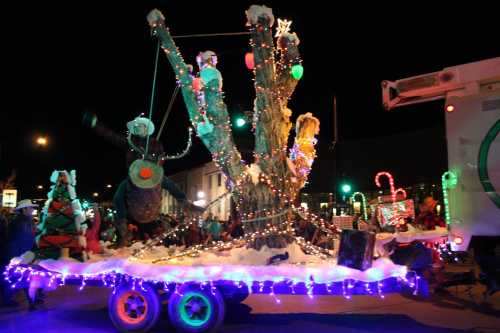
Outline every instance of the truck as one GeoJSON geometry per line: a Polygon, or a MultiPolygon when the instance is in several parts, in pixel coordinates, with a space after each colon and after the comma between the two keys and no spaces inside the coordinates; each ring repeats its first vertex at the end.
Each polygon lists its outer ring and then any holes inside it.
{"type": "Polygon", "coordinates": [[[449,243],[453,251],[464,251],[472,248],[479,266],[489,266],[490,271],[496,264],[498,270],[499,257],[494,250],[500,243],[500,139],[498,135],[500,130],[500,57],[445,68],[439,71],[393,81],[382,81],[382,95],[383,107],[388,111],[400,107],[444,98],[444,106],[448,162],[448,170],[443,176],[443,193],[446,219],[449,231],[449,243]]]}

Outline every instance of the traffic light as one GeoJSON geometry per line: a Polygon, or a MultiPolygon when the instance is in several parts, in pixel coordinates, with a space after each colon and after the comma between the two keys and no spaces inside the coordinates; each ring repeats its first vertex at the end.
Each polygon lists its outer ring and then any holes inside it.
{"type": "Polygon", "coordinates": [[[237,116],[235,119],[235,123],[236,127],[241,128],[245,126],[246,125],[246,121],[244,117],[242,116],[237,116]]]}
{"type": "Polygon", "coordinates": [[[352,191],[351,185],[347,184],[343,184],[341,188],[343,192],[343,193],[347,194],[347,193],[351,192],[351,189],[352,191]]]}

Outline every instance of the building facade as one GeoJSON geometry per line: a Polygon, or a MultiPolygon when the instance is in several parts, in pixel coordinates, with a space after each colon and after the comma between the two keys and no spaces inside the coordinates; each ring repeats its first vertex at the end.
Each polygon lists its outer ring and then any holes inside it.
{"type": "MultiPolygon", "coordinates": [[[[228,192],[226,185],[226,178],[222,172],[216,167],[214,162],[209,162],[198,167],[182,171],[168,177],[177,184],[181,190],[183,190],[189,200],[200,206],[205,206],[210,205],[207,211],[218,217],[221,220],[228,220],[230,215],[231,207],[231,195],[227,194],[215,202],[212,202],[228,192]]],[[[167,214],[171,214],[178,213],[180,208],[175,199],[168,192],[163,191],[162,213],[167,214]]]]}

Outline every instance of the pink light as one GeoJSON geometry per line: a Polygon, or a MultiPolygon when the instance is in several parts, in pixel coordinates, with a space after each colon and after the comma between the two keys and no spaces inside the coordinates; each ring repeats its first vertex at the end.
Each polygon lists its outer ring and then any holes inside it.
{"type": "Polygon", "coordinates": [[[379,179],[381,176],[385,176],[388,178],[389,182],[391,195],[391,199],[393,204],[393,213],[395,217],[397,214],[397,208],[395,203],[396,201],[396,193],[394,185],[394,179],[392,175],[388,172],[384,171],[381,172],[377,173],[375,177],[375,182],[377,186],[377,187],[381,187],[381,184],[379,179]]]}
{"type": "Polygon", "coordinates": [[[395,190],[395,195],[396,197],[398,193],[401,193],[403,195],[403,199],[406,199],[407,197],[407,193],[403,188],[399,188],[395,190]]]}

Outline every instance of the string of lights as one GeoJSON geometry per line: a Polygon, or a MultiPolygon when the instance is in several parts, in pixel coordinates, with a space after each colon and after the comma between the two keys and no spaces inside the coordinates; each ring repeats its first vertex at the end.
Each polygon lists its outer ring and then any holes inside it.
{"type": "MultiPolygon", "coordinates": [[[[374,295],[376,289],[378,297],[384,298],[383,292],[398,291],[406,286],[412,289],[416,295],[420,277],[413,272],[408,272],[404,267],[396,266],[384,276],[380,275],[379,269],[373,269],[364,273],[364,279],[349,274],[347,268],[338,266],[338,270],[329,274],[331,278],[327,281],[318,271],[314,274],[308,273],[302,276],[289,277],[289,274],[277,275],[269,279],[268,275],[252,271],[246,271],[240,266],[233,268],[216,266],[208,267],[204,270],[197,270],[186,266],[184,270],[192,270],[197,274],[165,274],[164,278],[154,277],[146,277],[124,273],[112,270],[97,274],[87,274],[49,271],[40,267],[8,265],[3,273],[5,281],[9,283],[13,289],[33,281],[43,284],[50,288],[55,288],[68,284],[80,284],[78,290],[82,291],[86,286],[103,286],[111,289],[114,295],[119,286],[128,285],[134,290],[142,289],[146,291],[145,286],[150,285],[169,293],[178,292],[184,284],[199,284],[202,290],[208,286],[213,290],[218,286],[229,285],[239,288],[246,288],[250,294],[267,294],[273,298],[276,303],[281,303],[275,294],[303,294],[313,299],[315,295],[342,295],[347,299],[359,294],[374,295]],[[257,276],[267,276],[264,280],[258,278],[257,276]]],[[[259,270],[266,271],[269,266],[263,266],[259,270]]]]}
{"type": "Polygon", "coordinates": [[[185,149],[181,152],[175,155],[167,155],[163,157],[164,159],[169,160],[173,160],[182,158],[187,155],[190,150],[192,146],[192,134],[193,130],[190,126],[188,129],[188,141],[185,149]]]}
{"type": "Polygon", "coordinates": [[[365,195],[361,192],[357,192],[353,193],[352,197],[353,203],[357,195],[361,197],[361,201],[363,213],[364,220],[366,221],[368,220],[367,213],[367,204],[365,195]]]}
{"type": "Polygon", "coordinates": [[[451,171],[446,171],[442,176],[441,180],[442,182],[443,197],[445,214],[445,220],[447,225],[449,225],[451,221],[449,205],[449,190],[456,188],[458,181],[458,179],[457,174],[451,171]]]}

